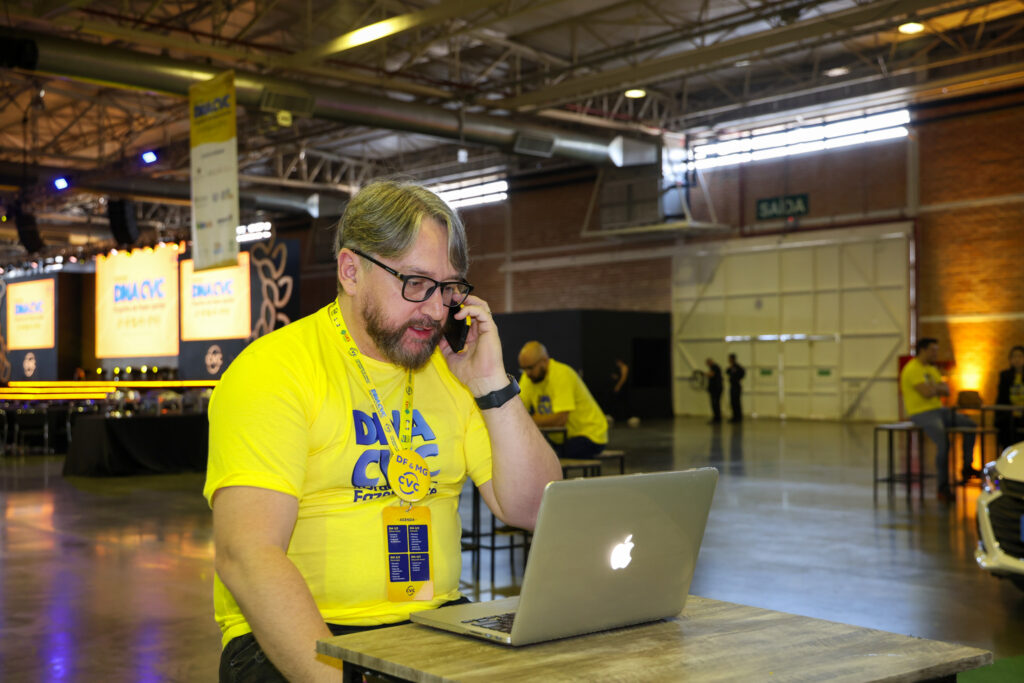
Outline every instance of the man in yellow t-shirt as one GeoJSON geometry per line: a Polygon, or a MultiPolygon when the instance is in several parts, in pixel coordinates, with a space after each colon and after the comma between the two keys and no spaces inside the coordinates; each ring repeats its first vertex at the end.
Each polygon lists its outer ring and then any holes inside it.
{"type": "Polygon", "coordinates": [[[350,200],[335,237],[339,297],[327,307],[252,343],[229,367],[210,402],[210,453],[204,494],[213,509],[216,575],[214,589],[215,614],[222,631],[221,681],[336,680],[339,672],[315,653],[316,641],[331,635],[401,623],[412,613],[460,600],[461,553],[458,496],[468,475],[494,514],[510,525],[532,529],[545,484],[561,476],[556,457],[516,396],[519,387],[505,372],[497,330],[486,302],[470,294],[465,231],[457,215],[434,193],[413,185],[372,182],[350,200]],[[473,317],[463,351],[457,354],[441,337],[448,310],[462,306],[457,318],[473,317]]]}
{"type": "Polygon", "coordinates": [[[550,358],[544,345],[537,341],[529,341],[521,350],[518,359],[522,374],[520,380],[523,401],[539,428],[551,427],[566,428],[566,437],[559,454],[567,458],[591,458],[600,453],[607,443],[607,418],[580,377],[571,367],[550,358]]]}
{"type": "MultiPolygon", "coordinates": [[[[977,425],[973,420],[942,405],[942,397],[950,394],[949,386],[943,381],[935,363],[938,357],[939,347],[938,341],[933,338],[923,338],[918,341],[916,357],[906,364],[900,374],[900,388],[906,413],[910,420],[923,429],[928,438],[934,442],[937,448],[936,463],[939,500],[945,502],[952,502],[948,473],[948,456],[949,444],[946,429],[952,426],[964,427],[977,425]]],[[[975,435],[965,431],[962,435],[962,476],[965,480],[980,475],[972,466],[975,435]]]]}

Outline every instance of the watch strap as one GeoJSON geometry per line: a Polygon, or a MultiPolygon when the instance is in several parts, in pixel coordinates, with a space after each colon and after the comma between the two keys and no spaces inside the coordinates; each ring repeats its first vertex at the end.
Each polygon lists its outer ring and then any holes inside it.
{"type": "Polygon", "coordinates": [[[520,393],[520,388],[516,380],[511,374],[506,374],[509,380],[509,384],[502,388],[479,397],[475,397],[476,403],[481,410],[485,410],[500,407],[516,396],[520,393]]]}

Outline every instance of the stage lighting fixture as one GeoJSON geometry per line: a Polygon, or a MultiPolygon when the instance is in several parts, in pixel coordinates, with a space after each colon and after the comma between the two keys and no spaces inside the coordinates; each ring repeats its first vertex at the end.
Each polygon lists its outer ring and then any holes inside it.
{"type": "Polygon", "coordinates": [[[69,183],[67,179],[63,177],[57,177],[53,182],[55,188],[59,191],[65,190],[69,187],[69,183]]]}
{"type": "Polygon", "coordinates": [[[152,151],[146,151],[141,155],[142,159],[145,164],[151,164],[156,162],[158,158],[156,152],[152,151]]]}

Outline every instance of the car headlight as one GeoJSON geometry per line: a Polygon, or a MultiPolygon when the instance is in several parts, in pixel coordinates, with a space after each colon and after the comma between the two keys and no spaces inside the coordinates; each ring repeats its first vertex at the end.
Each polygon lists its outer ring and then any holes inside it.
{"type": "Polygon", "coordinates": [[[993,493],[1000,490],[1001,486],[1002,476],[999,472],[996,466],[997,462],[993,461],[985,465],[983,469],[982,484],[984,490],[989,493],[993,493]]]}

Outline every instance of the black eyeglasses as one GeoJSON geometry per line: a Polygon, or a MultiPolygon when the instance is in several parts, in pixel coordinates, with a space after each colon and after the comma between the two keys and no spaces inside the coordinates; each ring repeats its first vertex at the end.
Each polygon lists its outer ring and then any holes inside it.
{"type": "Polygon", "coordinates": [[[425,301],[431,297],[436,289],[440,286],[443,305],[454,309],[461,305],[466,299],[474,287],[465,281],[438,281],[426,276],[401,274],[397,271],[354,248],[350,248],[352,252],[378,266],[401,280],[403,284],[402,295],[405,300],[417,303],[425,301]]]}

